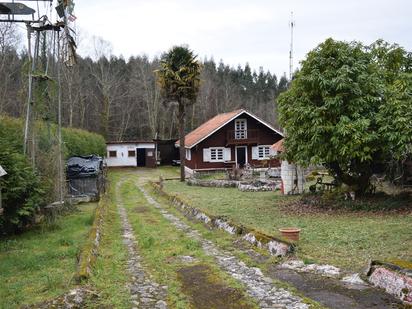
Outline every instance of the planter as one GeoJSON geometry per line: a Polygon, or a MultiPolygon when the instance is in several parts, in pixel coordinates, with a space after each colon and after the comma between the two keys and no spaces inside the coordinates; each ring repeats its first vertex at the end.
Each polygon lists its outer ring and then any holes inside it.
{"type": "Polygon", "coordinates": [[[299,241],[299,236],[301,229],[297,228],[282,228],[278,230],[280,231],[280,232],[283,237],[291,241],[299,241]]]}

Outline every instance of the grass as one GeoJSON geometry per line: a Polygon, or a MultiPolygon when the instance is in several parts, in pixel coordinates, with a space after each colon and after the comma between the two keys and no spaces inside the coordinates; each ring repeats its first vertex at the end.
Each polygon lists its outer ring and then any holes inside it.
{"type": "Polygon", "coordinates": [[[296,198],[284,196],[271,192],[241,192],[233,188],[208,188],[189,186],[177,181],[167,181],[163,188],[170,193],[177,194],[191,205],[214,215],[223,215],[238,223],[243,224],[272,235],[278,235],[278,229],[282,227],[295,226],[302,228],[301,239],[299,243],[298,256],[303,259],[314,261],[318,263],[328,263],[348,269],[358,271],[365,267],[369,259],[389,260],[394,258],[405,260],[412,260],[412,221],[409,216],[398,214],[349,213],[336,214],[330,213],[305,214],[303,215],[287,213],[281,210],[281,205],[296,198]]]}
{"type": "Polygon", "coordinates": [[[109,179],[112,183],[109,189],[107,204],[108,210],[102,228],[101,241],[99,249],[99,254],[93,269],[90,279],[90,283],[99,293],[99,297],[96,303],[90,306],[98,308],[130,308],[130,295],[127,286],[129,279],[126,267],[127,257],[127,252],[122,240],[122,229],[120,219],[118,215],[114,195],[115,190],[114,183],[119,181],[119,174],[115,174],[109,173],[109,179]]]}
{"type": "Polygon", "coordinates": [[[209,173],[203,173],[199,174],[198,179],[203,180],[224,180],[228,179],[227,173],[225,172],[211,172],[209,173]]]}
{"type": "MultiPolygon", "coordinates": [[[[153,206],[149,205],[143,195],[136,188],[134,181],[131,179],[122,186],[121,191],[130,222],[133,227],[138,243],[139,251],[143,258],[142,264],[153,276],[156,282],[168,286],[168,304],[170,308],[192,308],[194,300],[188,290],[183,288],[184,284],[178,273],[188,265],[181,260],[181,256],[190,256],[196,259],[195,265],[201,265],[208,268],[208,276],[200,280],[208,280],[204,285],[212,287],[215,285],[235,288],[243,296],[238,301],[239,308],[257,308],[256,304],[245,294],[243,288],[238,282],[218,268],[212,258],[204,253],[199,242],[190,238],[183,232],[177,229],[168,221],[153,206]]],[[[208,292],[217,292],[212,290],[208,292]]]]}
{"type": "MultiPolygon", "coordinates": [[[[156,194],[156,193],[150,185],[146,185],[146,190],[168,211],[178,217],[184,222],[200,233],[202,237],[215,243],[220,248],[236,257],[250,267],[258,267],[265,272],[275,263],[279,263],[279,259],[269,255],[269,254],[266,250],[257,248],[250,244],[246,243],[242,244],[242,249],[237,248],[234,244],[238,239],[238,237],[230,234],[222,230],[206,228],[204,224],[197,221],[189,220],[184,216],[164,197],[156,194]],[[262,260],[258,261],[252,258],[244,250],[250,249],[259,253],[263,258],[262,260]]],[[[324,309],[324,307],[318,303],[306,297],[291,285],[285,282],[277,280],[273,280],[276,286],[288,290],[292,293],[302,298],[303,302],[310,304],[312,309],[324,309]]]]}
{"type": "Polygon", "coordinates": [[[55,297],[67,291],[74,283],[73,277],[76,270],[77,261],[76,256],[84,243],[93,220],[93,215],[96,204],[90,203],[77,206],[79,210],[59,218],[53,225],[35,229],[20,235],[0,240],[0,308],[17,308],[24,304],[33,304],[55,297]]]}

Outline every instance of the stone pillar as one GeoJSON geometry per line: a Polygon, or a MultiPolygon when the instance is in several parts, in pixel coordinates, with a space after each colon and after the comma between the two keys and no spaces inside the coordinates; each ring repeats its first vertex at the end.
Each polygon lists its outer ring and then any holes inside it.
{"type": "Polygon", "coordinates": [[[281,161],[281,177],[283,184],[283,191],[285,195],[292,194],[299,194],[303,193],[304,184],[304,180],[303,169],[300,167],[290,163],[286,161],[281,161]]]}

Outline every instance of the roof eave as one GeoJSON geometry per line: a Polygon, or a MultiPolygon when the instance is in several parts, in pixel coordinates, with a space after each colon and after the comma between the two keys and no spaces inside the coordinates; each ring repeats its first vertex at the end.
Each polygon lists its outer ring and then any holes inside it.
{"type": "MultiPolygon", "coordinates": [[[[204,140],[212,135],[230,122],[236,118],[244,113],[245,113],[256,120],[263,124],[270,129],[283,137],[284,137],[284,134],[274,128],[269,124],[253,114],[243,109],[236,114],[231,118],[223,124],[218,127],[210,133],[195,143],[189,146],[190,145],[185,145],[185,149],[190,149],[197,145],[204,140]]],[[[179,145],[176,142],[175,145],[179,145]]]]}

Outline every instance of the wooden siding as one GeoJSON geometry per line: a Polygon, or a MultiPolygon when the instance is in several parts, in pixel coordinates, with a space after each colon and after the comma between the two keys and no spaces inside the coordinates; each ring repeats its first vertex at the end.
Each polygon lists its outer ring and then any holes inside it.
{"type": "MultiPolygon", "coordinates": [[[[193,170],[206,169],[216,169],[229,168],[235,164],[235,146],[247,146],[247,155],[248,163],[256,167],[263,167],[264,160],[252,160],[252,147],[259,145],[272,145],[281,139],[283,137],[255,119],[247,115],[242,114],[209,137],[191,149],[191,160],[186,160],[186,166],[193,170]],[[258,135],[258,142],[246,140],[244,143],[236,143],[236,145],[228,145],[228,141],[227,138],[235,128],[235,120],[238,119],[247,119],[247,129],[256,131],[258,135]],[[218,162],[203,162],[203,148],[220,147],[231,148],[231,159],[232,163],[218,162]]],[[[270,166],[280,166],[279,160],[270,160],[270,166]]]]}

